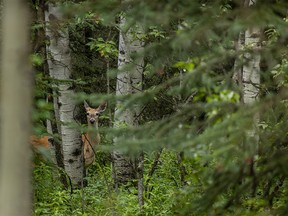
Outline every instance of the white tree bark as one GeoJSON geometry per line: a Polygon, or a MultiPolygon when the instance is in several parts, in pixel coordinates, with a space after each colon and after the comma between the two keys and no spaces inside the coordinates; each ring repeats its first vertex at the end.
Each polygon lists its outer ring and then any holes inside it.
{"type": "MultiPolygon", "coordinates": [[[[261,57],[258,51],[260,48],[260,30],[257,28],[250,28],[244,32],[240,33],[238,43],[236,49],[240,51],[247,48],[256,52],[252,54],[247,52],[244,55],[241,63],[238,58],[235,63],[235,72],[234,77],[242,89],[242,102],[245,104],[251,104],[256,101],[259,95],[260,75],[260,63],[261,57]]],[[[246,0],[243,7],[250,7],[256,4],[256,0],[246,0]]]]}
{"type": "MultiPolygon", "coordinates": [[[[143,53],[144,46],[144,42],[135,36],[141,36],[141,32],[139,26],[126,32],[122,31],[126,24],[125,18],[122,16],[120,19],[119,46],[118,65],[119,72],[117,76],[116,91],[116,96],[127,95],[142,91],[142,81],[144,62],[144,58],[138,56],[141,52],[143,53]]],[[[115,183],[116,187],[120,184],[125,184],[131,179],[134,174],[131,159],[124,155],[120,151],[113,151],[114,173],[115,183]]],[[[115,113],[114,118],[114,127],[116,128],[120,126],[137,126],[138,124],[140,109],[139,105],[136,104],[128,109],[122,110],[123,105],[121,101],[117,101],[115,113]]],[[[116,137],[114,140],[115,146],[120,142],[116,137]]]]}
{"type": "MultiPolygon", "coordinates": [[[[117,76],[116,91],[116,96],[121,95],[126,95],[136,93],[142,91],[142,81],[144,62],[144,58],[138,56],[132,60],[131,55],[138,55],[144,51],[144,42],[137,38],[137,34],[141,37],[141,32],[140,30],[133,32],[130,30],[126,33],[120,30],[119,35],[119,45],[118,64],[118,68],[120,72],[117,76]],[[127,65],[130,65],[129,69],[127,71],[127,65]]],[[[136,103],[135,106],[130,109],[120,113],[118,108],[115,111],[115,120],[127,123],[127,125],[131,125],[138,124],[135,120],[133,113],[139,113],[139,107],[136,103]]],[[[125,26],[125,18],[121,16],[120,21],[120,27],[122,30],[125,26]]],[[[121,102],[118,101],[117,105],[121,107],[121,102]]],[[[137,26],[136,29],[140,29],[137,26]]]]}
{"type": "Polygon", "coordinates": [[[31,132],[32,91],[33,84],[32,79],[32,68],[29,62],[29,14],[26,1],[20,0],[4,0],[3,17],[2,46],[1,52],[2,56],[1,73],[1,134],[0,143],[1,147],[0,156],[0,215],[19,216],[26,216],[31,215],[32,207],[31,167],[31,154],[29,140],[31,132]]]}
{"type": "MultiPolygon", "coordinates": [[[[247,64],[243,64],[243,75],[242,79],[243,87],[243,104],[251,104],[258,100],[259,95],[260,79],[260,63],[261,57],[259,53],[260,45],[260,29],[256,28],[252,28],[245,31],[245,47],[251,48],[256,52],[252,54],[246,53],[244,57],[248,60],[247,64]]],[[[258,145],[259,141],[259,137],[256,132],[257,125],[259,122],[259,113],[254,113],[253,120],[254,124],[252,129],[247,132],[248,136],[256,145],[249,145],[251,153],[257,154],[259,147],[258,145]]],[[[249,0],[249,7],[256,4],[256,0],[249,0]]]]}
{"type": "MultiPolygon", "coordinates": [[[[259,53],[252,55],[249,53],[247,53],[243,56],[248,59],[248,63],[243,65],[243,75],[242,79],[243,89],[243,100],[244,104],[250,104],[256,101],[259,95],[260,75],[260,63],[261,57],[259,53]]],[[[245,31],[245,47],[250,47],[256,51],[257,53],[260,47],[260,30],[255,28],[245,31]]]]}
{"type": "MultiPolygon", "coordinates": [[[[243,104],[250,105],[257,101],[259,96],[260,76],[260,63],[261,57],[259,53],[260,46],[260,30],[255,27],[249,29],[244,32],[240,33],[238,43],[236,49],[238,51],[244,51],[243,59],[241,61],[238,57],[235,62],[235,71],[234,78],[238,83],[242,91],[242,100],[243,104]],[[249,50],[246,53],[245,49],[249,50]]],[[[255,113],[253,117],[253,127],[247,131],[247,137],[250,141],[255,143],[255,145],[250,145],[246,146],[253,155],[257,152],[258,146],[259,137],[256,133],[257,124],[259,121],[259,113],[255,113]]],[[[256,4],[256,0],[245,0],[244,7],[250,7],[256,4]]]]}
{"type": "Polygon", "coordinates": [[[49,22],[49,26],[47,29],[47,34],[50,39],[50,43],[47,48],[48,54],[48,63],[50,76],[55,79],[58,90],[58,95],[54,95],[54,104],[56,119],[59,118],[60,122],[58,129],[62,140],[62,144],[65,170],[71,179],[73,185],[78,187],[82,185],[84,171],[83,170],[82,145],[80,131],[72,127],[69,124],[74,122],[74,116],[75,104],[72,98],[73,92],[71,84],[71,62],[69,43],[68,29],[64,27],[60,28],[61,26],[62,15],[59,6],[55,6],[51,4],[48,4],[48,11],[45,15],[46,22],[49,22]]]}

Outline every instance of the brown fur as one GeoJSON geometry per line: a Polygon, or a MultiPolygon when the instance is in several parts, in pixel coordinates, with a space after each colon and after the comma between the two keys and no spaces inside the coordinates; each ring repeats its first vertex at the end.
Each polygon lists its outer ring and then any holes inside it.
{"type": "MultiPolygon", "coordinates": [[[[92,164],[94,162],[95,158],[95,151],[96,147],[100,144],[100,135],[98,129],[99,114],[105,111],[107,104],[105,103],[101,104],[98,108],[95,109],[90,107],[89,106],[86,102],[84,102],[84,106],[86,110],[87,114],[88,131],[87,133],[82,135],[82,141],[84,145],[84,156],[85,166],[86,168],[92,164]]],[[[44,148],[48,149],[49,145],[48,136],[44,136],[39,138],[34,135],[33,134],[30,138],[30,142],[34,148],[44,148]]]]}
{"type": "Polygon", "coordinates": [[[98,124],[100,113],[101,113],[105,110],[107,105],[106,103],[102,104],[97,108],[96,109],[92,108],[84,101],[84,106],[86,110],[87,116],[88,131],[87,133],[82,135],[82,139],[84,144],[84,156],[85,166],[86,168],[92,164],[94,162],[95,158],[95,151],[96,147],[100,144],[100,135],[98,129],[98,124]]]}
{"type": "Polygon", "coordinates": [[[38,148],[46,148],[48,149],[49,147],[48,136],[46,136],[40,137],[40,138],[34,135],[30,136],[30,143],[31,143],[33,147],[38,148]]]}

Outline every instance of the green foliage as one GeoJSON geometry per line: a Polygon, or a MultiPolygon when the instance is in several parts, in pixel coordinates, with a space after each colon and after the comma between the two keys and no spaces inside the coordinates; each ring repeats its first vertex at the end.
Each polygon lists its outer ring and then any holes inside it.
{"type": "MultiPolygon", "coordinates": [[[[159,1],[152,0],[142,1],[112,1],[90,1],[72,2],[70,9],[78,14],[69,21],[74,71],[73,76],[79,102],[85,98],[96,104],[100,99],[107,99],[112,108],[116,100],[122,100],[122,109],[130,108],[135,104],[142,104],[141,125],[137,127],[122,127],[118,129],[102,129],[111,140],[117,135],[121,135],[119,149],[127,152],[131,155],[142,150],[146,151],[144,180],[150,179],[145,192],[145,215],[287,215],[287,133],[288,129],[287,116],[287,3],[283,1],[257,1],[256,5],[248,8],[241,5],[239,1],[189,1],[185,0],[159,1]],[[110,68],[117,69],[117,47],[118,39],[117,24],[113,21],[124,10],[126,15],[128,27],[141,23],[145,33],[140,37],[145,39],[145,66],[143,83],[144,91],[138,94],[120,97],[114,95],[117,72],[109,71],[111,95],[106,95],[107,83],[107,62],[111,63],[110,68]],[[242,94],[241,83],[236,84],[232,78],[235,71],[235,58],[242,57],[243,65],[249,65],[249,57],[261,55],[261,79],[259,100],[250,105],[241,104],[242,94]],[[251,46],[242,46],[243,50],[237,51],[235,45],[240,33],[250,28],[263,29],[261,37],[261,48],[256,50],[251,46]],[[155,172],[149,177],[149,169],[153,163],[153,154],[161,147],[165,148],[155,172]],[[180,162],[176,155],[183,150],[185,158],[180,162]],[[181,166],[185,168],[184,179],[181,180],[181,166]],[[254,118],[259,118],[259,123],[255,124],[254,118]]],[[[34,172],[35,180],[35,215],[140,215],[137,203],[137,190],[133,184],[115,191],[111,187],[111,163],[106,157],[107,162],[89,169],[88,187],[71,195],[60,187],[53,178],[50,168],[43,164],[37,165],[34,172]]],[[[47,94],[50,83],[44,76],[39,74],[36,78],[36,110],[46,111],[33,114],[35,120],[49,118],[47,111],[52,109],[39,98],[47,94]]],[[[43,60],[36,54],[31,57],[35,66],[41,65],[43,60]]],[[[111,141],[104,140],[105,147],[111,150],[111,141]]]]}
{"type": "Polygon", "coordinates": [[[153,37],[155,39],[164,39],[165,37],[165,32],[161,30],[158,29],[157,26],[152,26],[149,28],[148,37],[153,37]]]}
{"type": "Polygon", "coordinates": [[[94,50],[100,53],[100,56],[105,58],[112,57],[117,57],[118,55],[118,51],[116,47],[116,45],[114,41],[104,41],[104,39],[102,38],[95,39],[91,38],[91,41],[88,43],[86,44],[91,48],[89,49],[94,50]]]}
{"type": "Polygon", "coordinates": [[[31,61],[33,66],[41,66],[43,63],[43,58],[38,54],[32,54],[31,57],[31,61]]]}
{"type": "Polygon", "coordinates": [[[183,69],[185,71],[192,71],[195,67],[196,66],[192,63],[194,62],[189,61],[191,62],[185,62],[181,61],[176,63],[175,62],[174,67],[181,69],[183,69]]]}
{"type": "Polygon", "coordinates": [[[61,187],[60,182],[54,180],[52,168],[41,162],[35,165],[33,174],[34,180],[33,187],[34,185],[34,215],[65,215],[65,211],[70,207],[63,205],[68,203],[67,201],[68,199],[67,192],[62,190],[61,187]]]}
{"type": "MultiPolygon", "coordinates": [[[[137,187],[122,188],[117,191],[111,190],[112,182],[111,175],[111,165],[110,163],[100,168],[99,164],[94,165],[89,170],[87,179],[88,183],[88,187],[86,187],[82,190],[77,190],[72,194],[62,188],[59,182],[54,180],[57,179],[57,172],[53,173],[53,169],[40,161],[34,168],[34,194],[35,198],[34,207],[34,215],[111,215],[141,215],[137,203],[137,187]]],[[[168,151],[164,151],[161,156],[161,162],[153,176],[149,176],[150,180],[145,195],[145,215],[172,215],[171,210],[174,201],[174,197],[181,184],[180,179],[178,165],[175,152],[168,151]]],[[[152,155],[150,158],[146,157],[145,166],[150,167],[153,162],[152,155]]],[[[145,178],[147,183],[149,169],[146,169],[145,178]]]]}

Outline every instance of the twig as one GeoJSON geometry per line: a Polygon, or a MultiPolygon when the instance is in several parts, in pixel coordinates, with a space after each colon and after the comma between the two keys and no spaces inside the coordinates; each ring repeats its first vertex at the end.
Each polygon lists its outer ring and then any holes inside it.
{"type": "Polygon", "coordinates": [[[149,187],[149,183],[153,175],[156,170],[157,166],[159,162],[160,157],[163,150],[163,148],[160,148],[160,149],[157,153],[155,157],[154,161],[148,174],[148,177],[146,181],[145,188],[146,193],[148,194],[149,190],[148,191],[149,187]]]}
{"type": "Polygon", "coordinates": [[[138,185],[138,202],[140,209],[140,213],[143,214],[144,214],[144,181],[143,177],[144,169],[144,153],[145,152],[141,151],[139,156],[138,159],[137,175],[138,185]]]}

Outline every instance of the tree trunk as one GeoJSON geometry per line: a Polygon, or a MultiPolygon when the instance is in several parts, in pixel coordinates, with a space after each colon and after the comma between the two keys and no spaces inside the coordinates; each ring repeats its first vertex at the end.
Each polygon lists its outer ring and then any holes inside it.
{"type": "MultiPolygon", "coordinates": [[[[248,48],[253,51],[249,53],[245,51],[244,59],[236,59],[235,64],[235,69],[234,78],[242,89],[242,102],[245,104],[251,104],[256,101],[257,97],[259,96],[260,74],[260,58],[261,58],[259,53],[257,53],[260,47],[260,30],[254,27],[240,33],[239,36],[238,42],[236,46],[236,50],[239,51],[243,50],[243,48],[248,48]]],[[[244,7],[252,6],[256,4],[256,0],[252,1],[253,0],[244,0],[244,7]]]]}
{"type": "MultiPolygon", "coordinates": [[[[65,173],[61,170],[65,170],[63,155],[62,145],[61,144],[61,140],[59,140],[59,133],[57,129],[56,121],[47,120],[46,122],[47,126],[47,132],[50,134],[48,139],[49,143],[50,150],[53,164],[59,168],[60,168],[60,175],[58,175],[60,178],[61,183],[63,184],[65,188],[68,188],[68,182],[65,173]]],[[[55,119],[55,112],[54,113],[53,111],[51,119],[55,119]]],[[[47,103],[49,101],[48,99],[47,103]]]]}
{"type": "MultiPolygon", "coordinates": [[[[256,101],[259,95],[260,75],[260,54],[256,54],[252,55],[250,53],[246,53],[244,57],[247,59],[249,59],[248,63],[243,65],[243,75],[242,79],[243,87],[243,103],[246,104],[250,104],[256,101]]],[[[257,53],[260,47],[260,33],[259,29],[254,28],[246,31],[245,32],[245,46],[247,46],[252,47],[257,53]]]]}
{"type": "Polygon", "coordinates": [[[137,173],[138,189],[138,204],[140,208],[140,212],[143,213],[144,213],[144,190],[145,192],[144,183],[144,151],[140,152],[138,159],[137,173]]]}
{"type": "Polygon", "coordinates": [[[3,17],[2,45],[1,84],[1,128],[0,183],[0,215],[19,216],[19,215],[26,216],[31,215],[32,208],[31,173],[31,154],[29,140],[31,132],[32,91],[32,70],[29,59],[29,14],[26,1],[20,0],[4,0],[3,17]]]}
{"type": "Polygon", "coordinates": [[[49,22],[49,26],[47,29],[47,34],[50,40],[50,43],[47,50],[48,52],[48,63],[50,76],[55,79],[55,84],[57,87],[58,92],[54,92],[54,104],[56,119],[59,119],[58,130],[61,137],[63,150],[64,166],[66,172],[70,178],[73,186],[81,187],[84,175],[81,135],[79,130],[71,127],[71,123],[75,123],[74,118],[75,104],[72,97],[73,93],[71,79],[71,61],[69,45],[68,29],[62,26],[61,27],[62,16],[60,8],[51,4],[48,4],[48,10],[45,15],[46,22],[49,22]]]}
{"type": "MultiPolygon", "coordinates": [[[[247,48],[250,52],[244,52],[244,57],[243,62],[239,63],[239,59],[236,60],[235,65],[235,72],[234,77],[238,82],[239,85],[242,90],[242,103],[248,106],[253,104],[259,96],[260,76],[260,61],[261,57],[259,53],[260,43],[260,30],[255,27],[249,29],[244,32],[240,33],[239,37],[238,46],[238,51],[243,48],[247,48]]],[[[257,155],[259,147],[258,146],[259,141],[259,137],[256,133],[257,125],[259,121],[259,113],[253,113],[253,127],[247,130],[246,135],[247,141],[243,143],[245,151],[248,153],[250,158],[247,158],[249,169],[249,174],[253,180],[252,187],[252,196],[255,196],[257,183],[257,178],[255,174],[255,164],[254,159],[255,155],[257,155]]],[[[244,7],[250,7],[256,4],[256,0],[244,0],[244,7]]]]}
{"type": "MultiPolygon", "coordinates": [[[[46,42],[45,15],[45,0],[38,0],[37,2],[33,2],[33,21],[32,25],[41,25],[41,28],[38,28],[32,31],[35,35],[32,42],[33,46],[33,52],[39,54],[43,60],[43,64],[34,66],[36,73],[43,73],[45,77],[49,77],[49,70],[47,60],[46,42]]],[[[48,120],[47,118],[46,123],[47,127],[46,128],[48,133],[51,134],[48,139],[50,155],[51,155],[51,162],[55,165],[57,165],[56,154],[53,136],[52,123],[49,118],[48,120]]],[[[51,95],[45,97],[48,104],[52,100],[49,98],[53,98],[50,93],[51,92],[52,94],[52,90],[46,93],[51,95]]],[[[64,165],[60,168],[64,169],[64,165]]]]}
{"type": "MultiPolygon", "coordinates": [[[[245,30],[244,39],[244,46],[248,48],[252,49],[252,51],[248,53],[247,51],[244,55],[244,57],[247,61],[243,66],[242,71],[242,75],[241,79],[242,85],[242,101],[244,104],[251,105],[256,101],[259,96],[260,78],[260,63],[261,57],[259,53],[260,45],[260,34],[261,34],[259,29],[255,27],[245,30]]],[[[250,151],[255,154],[258,150],[258,141],[259,139],[256,133],[256,126],[259,121],[259,113],[255,113],[254,117],[254,127],[248,131],[248,137],[254,141],[255,145],[249,145],[250,151]]],[[[249,0],[249,7],[250,7],[256,4],[256,0],[249,0]]]]}
{"type": "MultiPolygon", "coordinates": [[[[125,18],[120,16],[120,24],[119,43],[118,66],[119,72],[117,76],[116,91],[116,96],[127,95],[142,91],[142,81],[144,62],[144,58],[136,56],[133,57],[130,55],[142,53],[144,48],[143,45],[144,45],[142,41],[134,38],[130,28],[129,32],[125,32],[122,30],[125,25],[125,18]],[[127,64],[131,67],[129,71],[127,69],[127,64]]],[[[120,184],[125,184],[135,177],[135,173],[133,171],[133,163],[131,159],[123,154],[119,151],[114,150],[112,154],[113,158],[114,172],[114,177],[116,189],[120,184]]],[[[137,104],[130,108],[120,112],[120,107],[122,107],[122,101],[117,101],[115,113],[114,118],[115,123],[114,126],[116,128],[120,125],[125,125],[128,127],[137,126],[139,121],[140,108],[137,104]]],[[[114,140],[116,146],[119,142],[117,136],[114,140]]]]}

